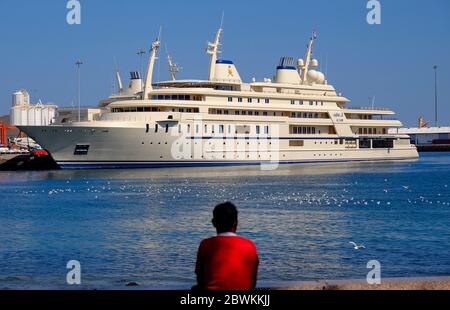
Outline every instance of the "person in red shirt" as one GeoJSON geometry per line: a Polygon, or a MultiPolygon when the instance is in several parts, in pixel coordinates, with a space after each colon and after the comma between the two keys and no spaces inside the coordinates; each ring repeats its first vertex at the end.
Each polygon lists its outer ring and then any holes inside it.
{"type": "Polygon", "coordinates": [[[237,235],[236,234],[238,223],[238,212],[236,207],[232,203],[229,202],[216,206],[213,212],[213,218],[212,223],[217,232],[217,236],[202,241],[199,247],[195,271],[197,276],[197,286],[193,289],[206,290],[253,290],[256,286],[259,261],[256,247],[253,242],[237,235]]]}

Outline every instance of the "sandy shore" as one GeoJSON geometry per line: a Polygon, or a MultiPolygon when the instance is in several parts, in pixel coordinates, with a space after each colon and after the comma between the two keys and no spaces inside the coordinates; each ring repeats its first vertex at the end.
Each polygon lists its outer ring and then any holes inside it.
{"type": "Polygon", "coordinates": [[[398,278],[384,279],[380,285],[370,285],[364,280],[335,280],[311,282],[301,282],[297,285],[289,287],[275,289],[278,290],[450,290],[450,277],[429,277],[427,278],[398,278]]]}

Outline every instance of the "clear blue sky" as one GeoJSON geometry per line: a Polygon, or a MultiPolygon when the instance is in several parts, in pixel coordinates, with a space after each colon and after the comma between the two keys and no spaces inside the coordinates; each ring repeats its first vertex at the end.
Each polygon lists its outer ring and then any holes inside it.
{"type": "MultiPolygon", "coordinates": [[[[165,43],[176,60],[184,69],[178,78],[206,78],[208,59],[205,53],[206,41],[212,39],[220,21],[221,13],[225,11],[224,57],[234,60],[243,78],[248,80],[255,76],[259,79],[272,76],[280,56],[303,57],[306,44],[312,29],[317,29],[319,35],[314,55],[324,63],[328,58],[328,80],[356,106],[369,106],[369,96],[376,95],[376,105],[394,108],[406,125],[414,125],[419,114],[423,113],[427,119],[433,120],[434,92],[433,64],[439,65],[439,90],[441,123],[450,125],[450,0],[382,0],[382,25],[372,27],[366,23],[366,0],[317,0],[313,1],[293,0],[231,0],[159,1],[137,0],[82,0],[82,25],[70,26],[66,23],[66,0],[27,1],[23,0],[0,0],[0,115],[9,113],[12,92],[21,88],[29,89],[34,101],[53,102],[60,106],[69,106],[76,101],[76,78],[74,62],[78,57],[84,61],[82,68],[82,105],[95,106],[100,99],[108,96],[111,92],[114,58],[118,61],[124,77],[128,77],[128,71],[138,69],[139,60],[136,51],[141,48],[148,50],[150,43],[156,36],[160,25],[163,25],[163,47],[165,43]]],[[[160,79],[168,78],[166,60],[162,59],[159,70],[160,79]]]]}

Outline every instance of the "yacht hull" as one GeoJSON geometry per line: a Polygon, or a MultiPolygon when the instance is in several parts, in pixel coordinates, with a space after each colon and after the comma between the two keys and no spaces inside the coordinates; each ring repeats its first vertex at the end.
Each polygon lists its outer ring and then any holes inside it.
{"type": "Polygon", "coordinates": [[[162,130],[158,132],[149,131],[144,125],[133,128],[125,127],[27,126],[19,126],[20,130],[26,133],[50,153],[59,166],[64,169],[144,168],[218,166],[264,165],[348,162],[381,161],[413,160],[418,158],[417,148],[407,143],[392,148],[368,149],[351,148],[338,142],[341,138],[324,136],[278,137],[207,137],[192,135],[180,135],[175,127],[166,132],[162,130]],[[289,143],[294,140],[304,141],[302,147],[290,147],[289,143]]]}

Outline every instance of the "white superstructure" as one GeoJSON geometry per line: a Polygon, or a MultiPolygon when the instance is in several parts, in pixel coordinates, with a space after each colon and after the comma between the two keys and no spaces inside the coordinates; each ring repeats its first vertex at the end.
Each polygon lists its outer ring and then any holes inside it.
{"type": "Polygon", "coordinates": [[[153,70],[160,42],[159,38],[151,45],[150,56],[145,82],[138,75],[134,74],[127,90],[122,89],[120,77],[119,93],[101,101],[99,107],[103,112],[93,121],[56,124],[49,126],[21,126],[20,128],[47,150],[62,168],[162,167],[169,166],[230,165],[248,165],[265,163],[286,164],[318,162],[394,160],[414,159],[418,157],[416,147],[411,144],[408,135],[388,133],[389,129],[402,127],[401,121],[391,118],[396,114],[388,109],[347,108],[349,100],[337,93],[333,86],[329,85],[324,74],[317,70],[319,65],[312,53],[315,35],[310,39],[305,58],[298,60],[292,57],[282,57],[273,80],[266,78],[262,81],[243,82],[235,64],[231,61],[219,58],[222,31],[221,27],[216,34],[214,42],[208,44],[207,52],[211,58],[207,80],[176,80],[173,74],[170,81],[153,83],[153,70]]]}

